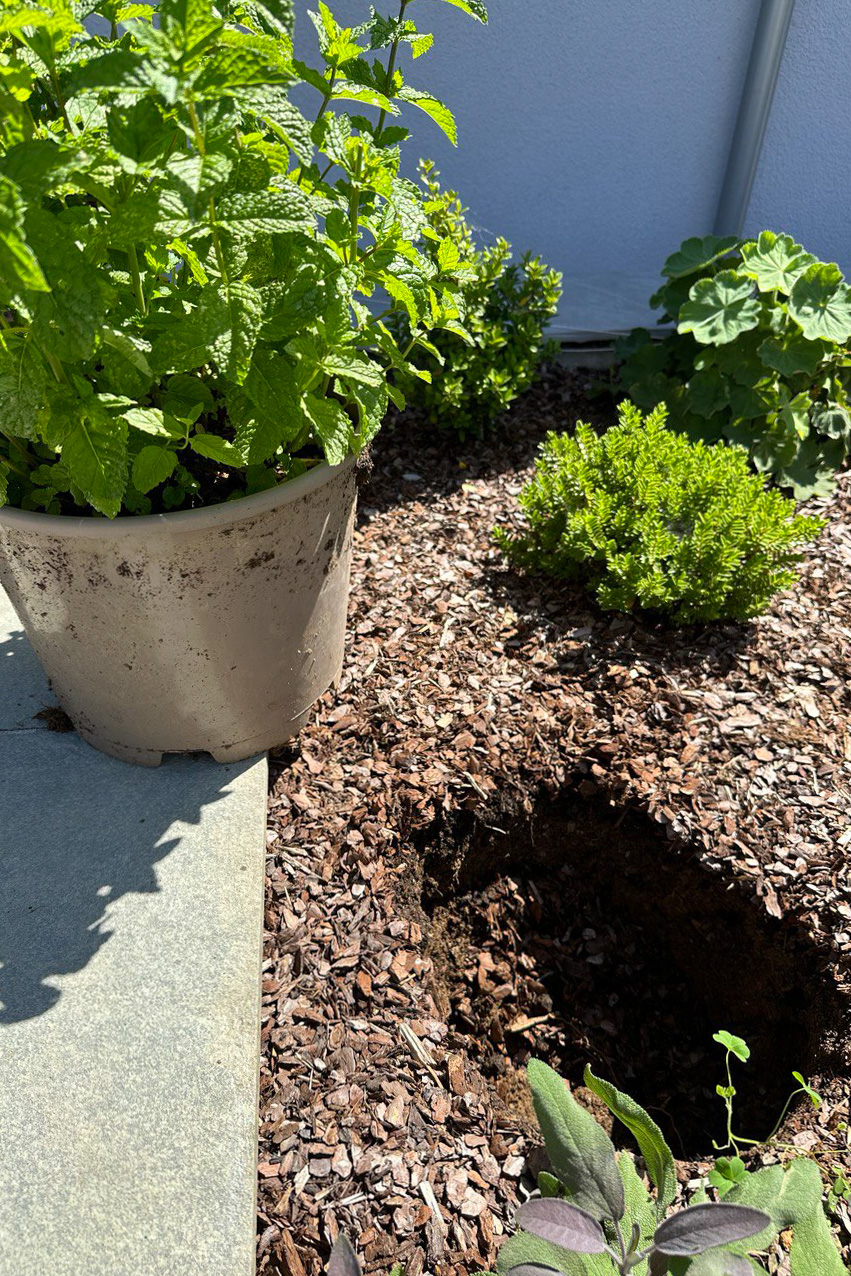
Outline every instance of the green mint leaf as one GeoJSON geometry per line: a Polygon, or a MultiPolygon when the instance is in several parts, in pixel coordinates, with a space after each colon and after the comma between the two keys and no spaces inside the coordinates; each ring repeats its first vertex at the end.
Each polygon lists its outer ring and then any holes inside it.
{"type": "Polygon", "coordinates": [[[76,413],[68,425],[61,452],[62,462],[72,482],[82,493],[88,503],[109,518],[114,518],[119,512],[127,483],[127,423],[112,417],[93,398],[76,405],[76,413]]]}
{"type": "Polygon", "coordinates": [[[34,439],[38,437],[40,428],[47,415],[47,403],[50,386],[50,375],[32,340],[8,339],[6,346],[0,345],[0,420],[3,432],[16,437],[34,439]]]}
{"type": "Polygon", "coordinates": [[[246,459],[242,451],[232,443],[215,434],[206,433],[193,435],[190,440],[190,446],[197,454],[212,460],[219,464],[234,468],[244,468],[246,459]]]}
{"type": "Polygon", "coordinates": [[[237,235],[251,235],[305,231],[312,231],[315,221],[309,196],[292,182],[286,182],[283,187],[254,192],[224,195],[217,205],[217,223],[226,230],[237,235]]]}
{"type": "MultiPolygon", "coordinates": [[[[151,407],[134,407],[122,413],[122,418],[133,428],[150,435],[163,438],[179,438],[184,433],[178,423],[160,409],[151,407]]],[[[134,485],[141,491],[148,490],[139,487],[134,477],[134,485]]]]}
{"type": "Polygon", "coordinates": [[[352,432],[351,420],[338,402],[329,398],[322,399],[315,395],[307,395],[303,401],[306,413],[324,450],[326,459],[330,465],[340,465],[349,454],[349,448],[352,432]]]}
{"type": "Polygon", "coordinates": [[[457,130],[454,117],[448,107],[430,94],[424,91],[407,86],[401,86],[396,95],[399,100],[414,105],[427,114],[441,129],[453,145],[457,145],[457,130]]]}
{"type": "Polygon", "coordinates": [[[172,474],[177,463],[177,455],[172,449],[162,446],[150,445],[142,448],[133,461],[132,472],[132,484],[139,492],[146,493],[168,479],[172,474]]]}
{"type": "Polygon", "coordinates": [[[487,24],[488,18],[486,7],[482,0],[446,0],[444,1],[468,14],[483,24],[487,24]]]}
{"type": "Polygon", "coordinates": [[[18,187],[6,177],[0,177],[0,297],[17,294],[21,291],[49,291],[50,287],[35,256],[24,235],[24,201],[18,187]]]}

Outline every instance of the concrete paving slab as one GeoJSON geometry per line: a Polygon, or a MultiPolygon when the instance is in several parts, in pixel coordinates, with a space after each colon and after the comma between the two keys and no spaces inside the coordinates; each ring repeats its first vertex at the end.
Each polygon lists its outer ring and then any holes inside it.
{"type": "MultiPolygon", "coordinates": [[[[0,740],[0,1276],[251,1276],[254,1270],[259,991],[267,769],[265,759],[223,766],[204,759],[173,759],[154,770],[132,767],[97,753],[72,734],[6,729],[0,740]]],[[[37,694],[23,650],[0,669],[0,703],[7,698],[10,670],[29,670],[16,689],[18,697],[37,694]]]]}
{"type": "Polygon", "coordinates": [[[40,711],[57,703],[48,682],[25,635],[21,624],[4,591],[0,588],[0,731],[11,729],[45,729],[45,724],[34,717],[40,711]]]}

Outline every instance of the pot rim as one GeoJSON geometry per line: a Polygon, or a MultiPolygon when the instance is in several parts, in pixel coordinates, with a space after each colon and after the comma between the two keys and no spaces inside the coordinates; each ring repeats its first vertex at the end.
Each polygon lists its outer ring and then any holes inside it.
{"type": "Polygon", "coordinates": [[[335,467],[323,461],[305,473],[267,490],[237,499],[191,510],[181,510],[160,514],[109,518],[47,514],[36,511],[27,511],[5,505],[0,508],[0,526],[61,538],[76,537],[95,539],[118,540],[135,534],[145,536],[216,528],[242,522],[309,495],[334,477],[345,473],[357,463],[357,456],[351,455],[335,467]]]}

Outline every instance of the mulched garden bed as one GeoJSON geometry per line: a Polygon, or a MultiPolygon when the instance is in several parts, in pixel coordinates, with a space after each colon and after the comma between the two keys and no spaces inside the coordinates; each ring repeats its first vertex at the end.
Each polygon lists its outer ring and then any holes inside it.
{"type": "MultiPolygon", "coordinates": [[[[378,438],[371,480],[361,495],[345,673],[294,747],[273,758],[268,833],[258,1271],[318,1276],[339,1228],[356,1243],[368,1272],[403,1263],[409,1276],[491,1269],[499,1241],[541,1164],[521,1068],[530,1055],[543,1056],[577,1082],[585,1062],[647,1102],[673,1141],[684,1185],[704,1171],[724,1116],[714,1092],[724,1055],[709,1039],[717,1027],[743,1032],[755,1048],[742,1085],[740,1132],[762,1134],[773,1124],[798,1067],[824,1089],[821,1111],[795,1110],[782,1139],[851,1176],[847,1040],[851,985],[850,866],[851,475],[830,499],[809,503],[831,520],[806,562],[802,582],[757,623],[681,628],[600,611],[582,592],[509,573],[490,542],[492,526],[517,518],[515,498],[544,432],[606,413],[587,375],[552,367],[487,442],[462,445],[404,418],[378,438]]],[[[851,1218],[841,1202],[836,1211],[841,1241],[851,1242],[851,1218]]]]}

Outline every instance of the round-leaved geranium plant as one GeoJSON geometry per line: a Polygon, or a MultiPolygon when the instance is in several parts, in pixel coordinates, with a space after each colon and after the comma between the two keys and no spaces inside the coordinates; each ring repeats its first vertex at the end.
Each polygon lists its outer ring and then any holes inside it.
{"type": "MultiPolygon", "coordinates": [[[[53,513],[135,514],[207,505],[272,486],[324,459],[333,465],[360,451],[374,436],[396,391],[388,381],[389,369],[407,370],[410,356],[436,326],[462,331],[459,279],[450,262],[416,247],[428,230],[417,188],[398,173],[406,109],[419,108],[455,141],[455,121],[443,102],[403,82],[398,53],[406,46],[417,60],[433,43],[412,21],[407,0],[388,18],[368,8],[362,26],[342,28],[322,0],[311,16],[319,38],[317,67],[305,65],[292,54],[290,0],[162,0],[157,9],[139,3],[5,0],[0,17],[0,503],[53,513]],[[304,116],[291,92],[305,83],[317,91],[315,110],[304,116]],[[401,346],[386,321],[395,309],[405,310],[410,332],[401,346]]],[[[481,0],[444,0],[484,23],[481,0]]]]}

